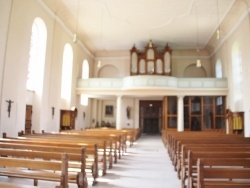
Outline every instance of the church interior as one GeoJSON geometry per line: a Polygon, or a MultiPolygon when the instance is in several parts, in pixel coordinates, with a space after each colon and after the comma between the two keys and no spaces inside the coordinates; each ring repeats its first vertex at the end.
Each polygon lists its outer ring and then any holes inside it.
{"type": "MultiPolygon", "coordinates": [[[[16,159],[11,162],[5,160],[3,156],[13,156],[23,155],[30,160],[25,168],[32,170],[32,166],[39,169],[43,166],[43,170],[60,172],[47,175],[25,172],[19,174],[10,169],[0,167],[0,187],[26,187],[15,180],[13,185],[1,176],[27,177],[33,181],[27,181],[30,187],[39,186],[38,181],[56,181],[49,187],[77,187],[86,188],[91,186],[102,187],[163,187],[204,188],[212,184],[216,187],[250,187],[249,168],[238,169],[232,174],[223,169],[217,172],[205,166],[226,166],[230,169],[236,166],[249,166],[250,128],[250,81],[248,77],[250,66],[250,0],[147,0],[143,1],[135,0],[56,0],[0,0],[0,136],[0,163],[16,167],[26,163],[16,159]],[[143,183],[133,182],[132,176],[137,176],[138,165],[134,171],[128,168],[126,173],[131,173],[131,178],[116,169],[127,168],[125,164],[133,158],[138,151],[139,160],[146,162],[141,178],[152,177],[143,183]],[[166,157],[169,161],[166,171],[155,171],[156,178],[147,172],[157,167],[150,166],[155,163],[154,155],[160,156],[159,161],[166,157]],[[198,176],[192,168],[186,171],[192,152],[197,170],[198,176]],[[172,183],[167,184],[161,175],[165,173],[173,173],[172,183]],[[40,166],[30,158],[41,158],[46,159],[40,166]],[[113,181],[100,183],[106,175],[113,181]],[[224,180],[225,178],[234,179],[245,179],[241,182],[224,180]],[[210,178],[221,178],[218,182],[206,181],[210,178]],[[113,173],[124,178],[118,182],[113,173]],[[77,173],[68,172],[70,168],[77,168],[77,173]],[[77,161],[77,166],[70,163],[73,158],[77,161]],[[59,159],[60,166],[51,160],[59,159]],[[218,151],[212,156],[208,151],[218,151]],[[29,146],[29,151],[20,151],[29,146]],[[234,174],[246,174],[238,177],[234,174]],[[226,177],[220,174],[231,175],[226,177]],[[123,165],[119,162],[125,160],[123,165]]],[[[157,169],[166,163],[162,161],[157,169]]]]}

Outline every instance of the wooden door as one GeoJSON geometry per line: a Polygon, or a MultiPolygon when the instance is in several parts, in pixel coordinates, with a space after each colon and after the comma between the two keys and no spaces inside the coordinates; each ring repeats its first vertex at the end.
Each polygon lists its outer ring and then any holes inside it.
{"type": "Polygon", "coordinates": [[[25,126],[25,134],[31,134],[32,124],[32,105],[26,105],[26,111],[25,126]]]}
{"type": "Polygon", "coordinates": [[[139,116],[140,120],[140,129],[141,129],[143,133],[160,133],[160,132],[162,128],[162,101],[140,101],[140,112],[139,116]]]}

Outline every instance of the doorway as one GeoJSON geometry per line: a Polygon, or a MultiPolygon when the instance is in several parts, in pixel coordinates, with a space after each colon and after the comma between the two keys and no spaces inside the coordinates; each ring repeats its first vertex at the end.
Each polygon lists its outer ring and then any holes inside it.
{"type": "Polygon", "coordinates": [[[26,111],[25,126],[25,134],[31,134],[32,122],[32,105],[26,105],[26,111]]]}
{"type": "Polygon", "coordinates": [[[162,126],[162,101],[140,101],[139,106],[140,104],[140,111],[139,115],[140,121],[140,128],[142,132],[142,133],[151,134],[157,134],[161,132],[162,126]]]}

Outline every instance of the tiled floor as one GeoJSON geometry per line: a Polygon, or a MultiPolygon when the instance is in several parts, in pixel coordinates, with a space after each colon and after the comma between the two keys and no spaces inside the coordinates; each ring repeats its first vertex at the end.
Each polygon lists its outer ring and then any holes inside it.
{"type": "MultiPolygon", "coordinates": [[[[126,154],[115,164],[113,168],[108,170],[106,175],[98,178],[98,184],[93,187],[89,181],[89,187],[98,188],[180,188],[182,183],[178,180],[176,172],[174,170],[166,150],[162,142],[160,135],[142,135],[140,139],[130,148],[129,147],[126,154]]],[[[15,182],[25,183],[28,185],[32,185],[34,181],[30,180],[23,180],[11,178],[0,177],[0,181],[15,182]]],[[[39,181],[39,187],[50,187],[57,184],[51,182],[39,181]]],[[[76,184],[70,184],[70,188],[76,188],[76,184]]]]}

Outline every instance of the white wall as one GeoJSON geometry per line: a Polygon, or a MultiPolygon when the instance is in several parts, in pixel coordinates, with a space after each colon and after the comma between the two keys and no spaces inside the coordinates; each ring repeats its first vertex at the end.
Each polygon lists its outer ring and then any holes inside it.
{"type": "MultiPolygon", "coordinates": [[[[88,60],[90,67],[90,77],[98,77],[100,69],[96,67],[99,56],[103,67],[108,66],[116,68],[114,69],[106,69],[100,74],[104,77],[111,74],[110,70],[118,70],[114,75],[118,77],[130,76],[130,62],[129,51],[120,53],[99,55],[94,59],[91,54],[86,52],[80,43],[76,44],[72,43],[72,33],[68,30],[64,26],[54,19],[54,15],[38,3],[42,1],[28,0],[0,0],[0,71],[1,110],[0,117],[0,133],[5,132],[11,136],[16,136],[18,131],[24,130],[25,116],[25,105],[31,103],[34,105],[33,122],[33,127],[37,132],[43,129],[47,131],[59,131],[59,125],[60,109],[69,109],[73,106],[77,106],[79,115],[76,120],[76,129],[84,128],[90,125],[92,120],[95,116],[99,119],[103,119],[103,109],[106,104],[116,105],[116,100],[106,101],[101,102],[97,99],[97,111],[94,111],[94,99],[90,100],[90,105],[87,107],[81,106],[79,96],[76,95],[75,88],[77,79],[81,77],[81,65],[84,59],[88,60]],[[26,91],[26,84],[29,55],[29,49],[31,33],[31,28],[33,21],[37,17],[43,18],[48,32],[47,37],[47,43],[43,89],[43,94],[37,101],[35,95],[26,91]],[[70,101],[66,103],[60,99],[63,48],[66,43],[71,43],[74,55],[73,62],[72,96],[70,101]],[[13,100],[10,117],[8,117],[6,100],[13,100]],[[55,114],[53,119],[51,113],[51,107],[55,107],[55,114]],[[82,117],[83,111],[86,114],[85,119],[82,117]]],[[[250,67],[250,55],[249,51],[250,47],[250,32],[249,17],[245,17],[238,27],[225,41],[210,59],[208,52],[201,52],[202,56],[202,65],[206,71],[208,77],[214,76],[214,63],[218,57],[221,59],[223,66],[223,75],[228,78],[229,86],[228,105],[232,110],[236,110],[234,102],[234,98],[232,94],[232,80],[234,79],[231,75],[232,71],[231,62],[231,48],[235,40],[239,42],[241,51],[243,66],[243,92],[244,94],[241,108],[237,110],[245,111],[245,136],[250,136],[250,93],[249,80],[248,76],[250,67]]],[[[172,62],[172,75],[176,77],[182,77],[184,70],[196,60],[195,50],[191,51],[174,50],[172,62]]],[[[123,97],[123,101],[122,112],[123,116],[122,127],[137,126],[137,115],[132,111],[138,109],[136,99],[123,97]],[[127,105],[131,105],[132,112],[130,121],[126,119],[126,109],[127,105]]],[[[112,121],[116,118],[112,119],[106,119],[112,121]]]]}
{"type": "MultiPolygon", "coordinates": [[[[83,111],[86,111],[86,107],[81,106],[79,96],[76,95],[75,88],[77,79],[81,76],[81,65],[84,59],[88,60],[91,70],[93,61],[93,57],[86,52],[80,43],[76,44],[72,43],[72,33],[56,20],[52,13],[37,1],[31,0],[16,0],[10,1],[0,0],[0,18],[1,30],[1,36],[0,50],[0,68],[5,72],[0,72],[1,104],[1,133],[4,132],[11,136],[16,136],[19,131],[24,130],[25,124],[25,110],[26,104],[33,104],[32,125],[32,129],[39,133],[41,130],[50,131],[58,131],[59,127],[60,109],[69,109],[73,106],[77,106],[79,114],[83,114],[83,111]],[[47,29],[47,42],[44,74],[43,93],[41,97],[34,93],[26,92],[26,84],[28,69],[30,41],[31,35],[31,30],[33,22],[36,17],[40,17],[45,22],[47,29]],[[65,43],[71,43],[73,50],[73,67],[72,92],[70,101],[66,105],[60,98],[62,63],[63,51],[65,43]],[[4,100],[13,100],[10,117],[8,117],[7,110],[7,104],[4,100]],[[52,107],[55,107],[55,114],[52,119],[52,107]],[[13,2],[12,11],[11,10],[11,2],[13,2]],[[10,14],[10,23],[9,17],[10,14]]],[[[79,115],[76,120],[76,126],[78,129],[86,127],[88,120],[84,119],[79,115]]]]}
{"type": "Polygon", "coordinates": [[[231,35],[228,35],[224,42],[212,58],[213,60],[213,64],[215,64],[216,60],[219,59],[221,60],[223,69],[223,77],[228,77],[228,81],[229,91],[227,99],[227,106],[233,111],[245,111],[245,136],[250,137],[250,97],[249,99],[250,91],[250,86],[249,88],[250,82],[249,77],[250,65],[249,63],[250,59],[250,55],[249,51],[250,47],[250,30],[249,19],[248,15],[243,21],[239,23],[239,25],[235,31],[233,31],[231,35]],[[242,73],[243,79],[243,97],[240,103],[243,105],[238,106],[233,93],[234,88],[233,85],[233,80],[234,78],[232,74],[233,70],[232,63],[232,47],[235,42],[239,42],[241,52],[241,56],[243,75],[242,73]]]}

